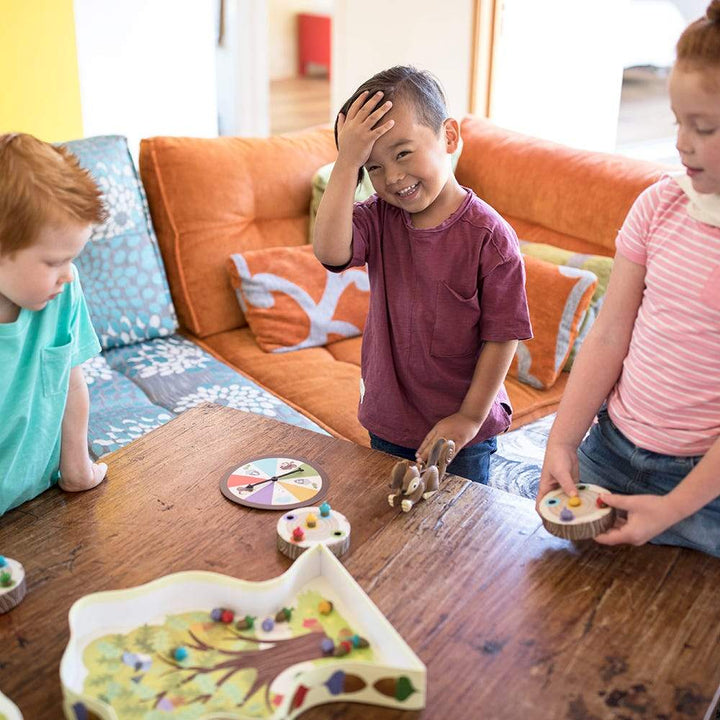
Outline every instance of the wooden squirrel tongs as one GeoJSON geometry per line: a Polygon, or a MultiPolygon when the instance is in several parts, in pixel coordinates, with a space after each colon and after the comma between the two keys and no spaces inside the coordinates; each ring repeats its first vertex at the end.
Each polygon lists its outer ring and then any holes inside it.
{"type": "Polygon", "coordinates": [[[391,473],[391,481],[390,486],[392,491],[388,496],[388,502],[393,508],[399,502],[403,511],[407,512],[421,499],[429,499],[438,491],[440,482],[444,479],[447,467],[453,457],[455,449],[455,442],[440,437],[432,446],[426,465],[420,461],[414,463],[408,460],[402,460],[395,464],[391,473]]]}

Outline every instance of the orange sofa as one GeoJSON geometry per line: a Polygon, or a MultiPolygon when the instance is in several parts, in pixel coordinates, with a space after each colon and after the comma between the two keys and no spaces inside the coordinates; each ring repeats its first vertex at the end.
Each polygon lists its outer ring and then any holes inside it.
{"type": "MultiPolygon", "coordinates": [[[[233,253],[274,246],[291,246],[307,244],[312,175],[337,156],[330,129],[322,128],[265,139],[229,138],[203,139],[156,137],[141,141],[140,169],[181,329],[190,339],[287,402],[335,435],[368,446],[369,437],[356,418],[359,391],[361,338],[355,337],[319,347],[278,354],[261,351],[241,312],[227,272],[227,258],[233,253]]],[[[496,208],[512,224],[521,239],[552,244],[575,251],[612,255],[617,231],[636,196],[662,174],[661,166],[616,156],[577,150],[505,130],[472,115],[462,122],[463,149],[456,170],[458,180],[496,208]]],[[[509,377],[506,384],[514,409],[513,429],[555,411],[567,381],[565,371],[551,388],[541,391],[509,377]]]]}

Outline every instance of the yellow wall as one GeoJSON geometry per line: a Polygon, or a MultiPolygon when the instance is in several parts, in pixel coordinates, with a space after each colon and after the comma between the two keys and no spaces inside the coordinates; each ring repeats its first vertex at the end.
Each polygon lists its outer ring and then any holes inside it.
{"type": "Polygon", "coordinates": [[[28,132],[50,142],[74,139],[82,136],[82,121],[73,7],[73,0],[0,0],[0,132],[17,131],[28,132]]]}

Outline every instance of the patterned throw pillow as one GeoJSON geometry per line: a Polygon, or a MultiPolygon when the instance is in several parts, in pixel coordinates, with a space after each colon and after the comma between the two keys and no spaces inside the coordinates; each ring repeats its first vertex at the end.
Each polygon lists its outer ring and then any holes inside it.
{"type": "Polygon", "coordinates": [[[369,283],[366,268],[352,268],[338,274],[327,271],[315,257],[311,245],[291,247],[278,247],[247,251],[242,254],[233,254],[229,260],[230,277],[241,307],[258,344],[265,352],[286,352],[303,348],[322,346],[346,338],[362,334],[368,310],[369,296],[369,283]]]}
{"type": "Polygon", "coordinates": [[[598,282],[594,274],[585,270],[550,263],[525,254],[526,288],[530,317],[534,335],[533,339],[519,342],[517,351],[508,374],[536,388],[547,389],[554,384],[563,368],[577,335],[580,323],[587,309],[598,282]]]}
{"type": "Polygon", "coordinates": [[[77,157],[81,165],[89,170],[103,193],[103,198],[109,217],[103,225],[96,227],[82,254],[75,260],[93,323],[104,350],[172,334],[178,325],[155,235],[151,223],[145,194],[123,136],[100,136],[64,143],[66,147],[77,157]]]}
{"type": "Polygon", "coordinates": [[[578,334],[564,368],[569,371],[582,344],[597,316],[604,301],[613,264],[613,258],[607,256],[576,253],[553,245],[520,240],[521,252],[525,255],[530,255],[553,264],[578,268],[592,272],[597,278],[597,284],[586,313],[581,322],[578,334]]]}

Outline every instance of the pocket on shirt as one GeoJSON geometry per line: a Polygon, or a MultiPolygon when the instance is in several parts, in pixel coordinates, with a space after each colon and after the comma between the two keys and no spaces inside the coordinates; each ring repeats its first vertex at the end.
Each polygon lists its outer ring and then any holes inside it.
{"type": "Polygon", "coordinates": [[[430,353],[436,357],[462,357],[476,353],[479,345],[479,328],[480,312],[477,289],[471,297],[465,298],[443,281],[439,281],[437,290],[434,322],[430,353]]]}
{"type": "Polygon", "coordinates": [[[45,397],[53,397],[67,392],[71,367],[72,345],[71,339],[65,345],[42,348],[42,371],[43,393],[45,397]]]}
{"type": "Polygon", "coordinates": [[[708,307],[716,310],[720,309],[720,265],[712,271],[701,292],[701,299],[708,307]]]}

